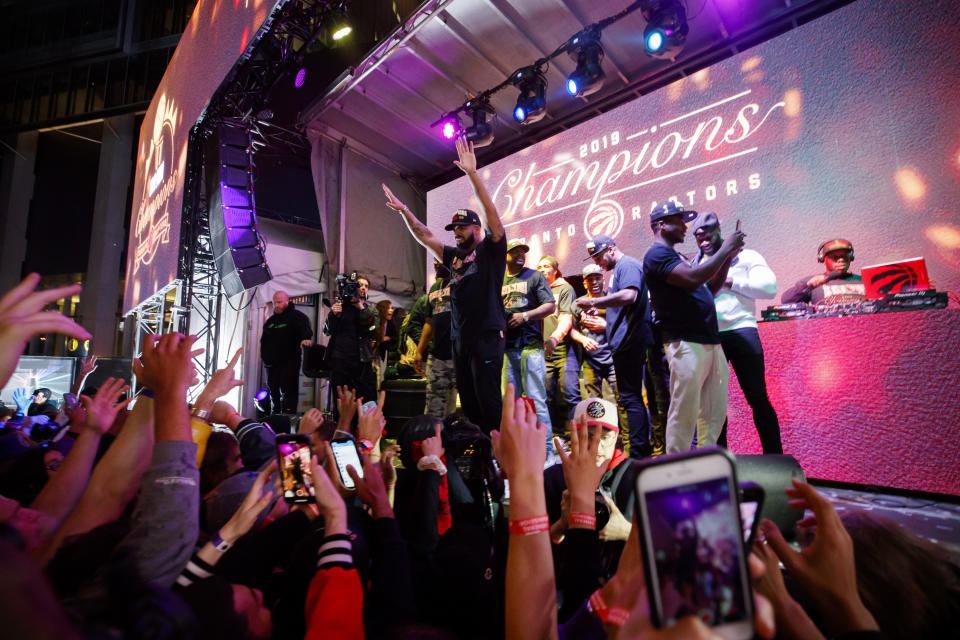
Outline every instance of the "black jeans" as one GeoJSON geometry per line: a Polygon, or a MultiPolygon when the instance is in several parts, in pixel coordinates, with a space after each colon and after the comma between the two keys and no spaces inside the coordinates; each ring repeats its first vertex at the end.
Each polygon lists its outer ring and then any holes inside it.
{"type": "Polygon", "coordinates": [[[501,380],[505,343],[503,332],[498,330],[488,330],[475,337],[461,336],[453,340],[453,356],[457,387],[462,408],[468,419],[482,429],[486,434],[495,429],[499,429],[502,407],[501,380]]]}
{"type": "Polygon", "coordinates": [[[580,387],[580,364],[579,353],[574,347],[564,344],[557,347],[550,358],[546,358],[546,401],[551,417],[552,429],[554,434],[565,436],[567,423],[572,417],[575,406],[581,400],[580,387]]]}
{"type": "MultiPolygon", "coordinates": [[[[783,454],[778,418],[767,394],[765,379],[765,365],[762,346],[757,329],[752,327],[720,332],[721,343],[724,353],[735,373],[746,400],[752,409],[754,423],[761,441],[764,454],[783,454]]],[[[726,422],[718,443],[726,447],[726,422]]]]}
{"type": "Polygon", "coordinates": [[[292,414],[296,413],[299,393],[299,379],[301,360],[299,356],[282,364],[266,366],[267,384],[270,397],[271,413],[276,414],[281,413],[292,414]]]}
{"type": "Polygon", "coordinates": [[[331,376],[330,383],[334,410],[336,414],[336,389],[342,385],[355,391],[358,398],[362,397],[364,402],[377,400],[377,380],[371,362],[362,362],[359,357],[351,360],[339,358],[331,358],[330,363],[331,376]]]}
{"type": "Polygon", "coordinates": [[[615,352],[613,356],[620,402],[626,413],[627,417],[630,447],[629,456],[636,459],[650,456],[652,452],[650,440],[650,421],[643,401],[642,392],[647,353],[645,345],[635,345],[615,352]]]}

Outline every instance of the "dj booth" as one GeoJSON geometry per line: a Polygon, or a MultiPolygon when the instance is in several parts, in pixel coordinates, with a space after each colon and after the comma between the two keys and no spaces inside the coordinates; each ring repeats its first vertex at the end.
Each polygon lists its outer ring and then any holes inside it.
{"type": "MultiPolygon", "coordinates": [[[[955,495],[960,493],[960,309],[932,309],[905,312],[795,319],[758,324],[765,352],[767,389],[779,418],[784,451],[796,457],[810,478],[955,495]]],[[[731,371],[729,403],[728,447],[736,455],[762,452],[752,419],[752,413],[731,371]]]]}

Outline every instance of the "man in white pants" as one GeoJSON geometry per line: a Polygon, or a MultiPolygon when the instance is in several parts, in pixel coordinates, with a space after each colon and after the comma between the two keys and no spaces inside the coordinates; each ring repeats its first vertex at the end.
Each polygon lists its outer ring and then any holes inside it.
{"type": "Polygon", "coordinates": [[[650,215],[650,224],[656,240],[644,257],[643,268],[653,307],[661,333],[670,371],[670,401],[666,430],[666,452],[671,453],[690,449],[695,428],[699,447],[711,446],[717,443],[726,415],[729,368],[721,347],[713,295],[707,284],[710,280],[723,282],[732,259],[744,245],[744,234],[738,230],[728,236],[714,255],[698,265],[693,265],[673,248],[684,241],[687,223],[696,218],[697,212],[684,210],[679,203],[668,201],[654,207],[650,215]]]}

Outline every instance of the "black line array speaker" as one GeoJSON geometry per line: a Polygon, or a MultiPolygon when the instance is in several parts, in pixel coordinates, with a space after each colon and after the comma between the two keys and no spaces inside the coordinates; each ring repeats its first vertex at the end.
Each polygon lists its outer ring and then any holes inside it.
{"type": "Polygon", "coordinates": [[[217,135],[210,138],[207,149],[207,184],[209,225],[212,252],[226,295],[232,296],[268,281],[272,278],[265,256],[264,244],[257,230],[256,208],[253,185],[253,148],[250,132],[221,123],[217,135]]]}
{"type": "Polygon", "coordinates": [[[764,496],[761,517],[769,519],[778,526],[787,540],[792,540],[795,536],[797,522],[801,519],[803,512],[790,507],[788,503],[789,498],[783,490],[792,486],[792,477],[805,481],[805,474],[793,455],[768,455],[736,455],[735,459],[738,482],[752,482],[763,488],[764,496]]]}

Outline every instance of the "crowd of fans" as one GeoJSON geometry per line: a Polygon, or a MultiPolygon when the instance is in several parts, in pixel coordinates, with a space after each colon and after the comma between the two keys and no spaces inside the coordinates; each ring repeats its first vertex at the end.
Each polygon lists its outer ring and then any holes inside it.
{"type": "MultiPolygon", "coordinates": [[[[46,407],[50,395],[17,393],[17,408],[6,413],[0,435],[0,630],[9,638],[668,638],[717,638],[698,616],[688,615],[668,629],[652,625],[637,528],[631,521],[635,463],[622,454],[615,406],[602,422],[576,410],[565,442],[554,442],[561,462],[545,470],[547,428],[510,384],[504,394],[500,427],[489,436],[460,416],[416,416],[401,429],[395,445],[383,443],[383,395],[374,407],[345,387],[338,389],[338,421],[312,408],[299,419],[296,430],[310,437],[315,501],[289,506],[277,488],[276,433],[268,424],[245,418],[220,398],[240,383],[234,373],[237,357],[213,375],[191,407],[186,396],[197,380],[192,362],[195,338],[174,333],[147,339],[133,370],[144,390],[131,402],[124,381],[108,378],[97,390],[85,389],[75,406],[46,407]],[[362,443],[362,469],[347,469],[356,489],[345,490],[327,440],[335,433],[362,443]]],[[[811,538],[803,547],[788,543],[774,523],[765,519],[750,558],[757,635],[764,638],[954,638],[960,614],[960,567],[945,550],[865,513],[840,514],[809,485],[798,481],[785,488],[793,507],[807,511],[801,529],[811,538]]],[[[0,300],[0,382],[7,383],[30,337],[49,331],[88,340],[86,330],[46,306],[79,290],[77,286],[36,292],[39,276],[31,275],[0,300]]]]}

